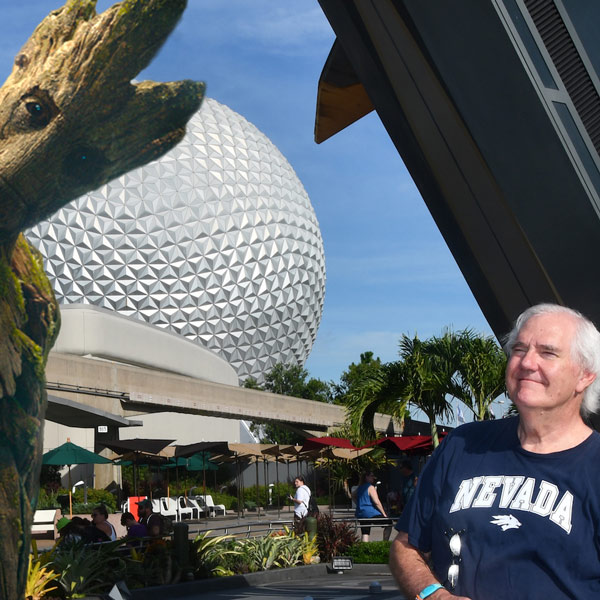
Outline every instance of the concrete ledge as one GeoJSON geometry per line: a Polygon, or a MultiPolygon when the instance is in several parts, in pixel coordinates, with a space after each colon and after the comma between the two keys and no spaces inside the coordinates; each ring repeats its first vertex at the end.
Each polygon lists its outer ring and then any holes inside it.
{"type": "MultiPolygon", "coordinates": [[[[288,581],[313,579],[327,576],[329,573],[333,577],[344,577],[330,571],[330,563],[295,567],[284,569],[275,569],[242,575],[202,579],[165,586],[143,588],[131,591],[133,600],[145,600],[149,598],[165,598],[174,599],[210,593],[218,590],[241,589],[248,587],[288,581]]],[[[355,564],[352,571],[347,572],[356,575],[367,576],[390,575],[388,564],[355,564]]]]}

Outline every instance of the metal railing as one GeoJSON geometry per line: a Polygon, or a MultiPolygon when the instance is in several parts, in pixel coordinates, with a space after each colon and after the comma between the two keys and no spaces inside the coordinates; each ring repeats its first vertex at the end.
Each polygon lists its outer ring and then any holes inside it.
{"type": "MultiPolygon", "coordinates": [[[[209,532],[215,535],[231,535],[237,538],[261,537],[277,531],[283,531],[285,527],[292,530],[294,523],[293,515],[290,519],[260,520],[244,522],[229,520],[216,520],[212,524],[204,520],[202,522],[182,521],[188,525],[190,537],[209,532]]],[[[392,517],[375,517],[368,519],[360,519],[349,515],[347,516],[333,516],[332,521],[337,522],[345,522],[351,524],[356,532],[361,526],[380,527],[392,527],[398,518],[392,517]]]]}

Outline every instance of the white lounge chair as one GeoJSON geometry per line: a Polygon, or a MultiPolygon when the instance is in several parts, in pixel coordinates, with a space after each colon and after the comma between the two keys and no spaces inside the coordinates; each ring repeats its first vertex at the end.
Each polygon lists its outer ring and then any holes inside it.
{"type": "Polygon", "coordinates": [[[190,497],[189,496],[186,498],[187,506],[193,510],[194,514],[193,518],[202,518],[208,515],[209,511],[204,504],[199,503],[196,498],[190,497]]]}
{"type": "Polygon", "coordinates": [[[203,496],[205,505],[209,512],[210,516],[214,517],[219,514],[226,515],[226,510],[225,505],[221,504],[215,505],[211,495],[203,496]]]}
{"type": "Polygon", "coordinates": [[[159,503],[160,501],[160,514],[167,517],[173,517],[176,521],[179,520],[179,514],[178,510],[177,503],[174,498],[170,497],[161,497],[159,503]]]}
{"type": "Polygon", "coordinates": [[[179,496],[177,500],[177,508],[179,515],[179,521],[187,517],[191,519],[194,518],[194,510],[192,506],[188,506],[185,496],[179,496]]]}

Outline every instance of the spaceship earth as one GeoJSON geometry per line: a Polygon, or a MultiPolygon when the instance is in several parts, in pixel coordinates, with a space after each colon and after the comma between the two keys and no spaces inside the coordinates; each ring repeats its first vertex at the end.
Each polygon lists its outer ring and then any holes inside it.
{"type": "Polygon", "coordinates": [[[242,381],[251,376],[261,381],[275,363],[303,364],[310,352],[321,319],[325,288],[325,265],[323,245],[318,223],[308,196],[291,166],[270,140],[243,117],[209,97],[189,122],[186,136],[173,150],[154,162],[122,176],[99,189],[80,198],[25,233],[30,242],[40,250],[60,304],[84,303],[100,306],[176,332],[219,354],[231,364],[242,381]]]}

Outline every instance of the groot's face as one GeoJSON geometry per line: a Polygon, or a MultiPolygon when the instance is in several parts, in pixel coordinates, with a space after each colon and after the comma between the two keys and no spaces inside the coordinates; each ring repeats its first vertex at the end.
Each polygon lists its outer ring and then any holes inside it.
{"type": "Polygon", "coordinates": [[[16,57],[12,74],[0,90],[0,242],[14,236],[19,231],[45,218],[71,200],[130,170],[155,159],[170,149],[183,137],[188,117],[199,108],[204,89],[204,84],[189,81],[161,84],[146,82],[134,85],[130,82],[148,63],[176,23],[185,5],[185,0],[127,0],[95,16],[95,0],[70,0],[64,7],[52,13],[41,23],[16,57]]]}

